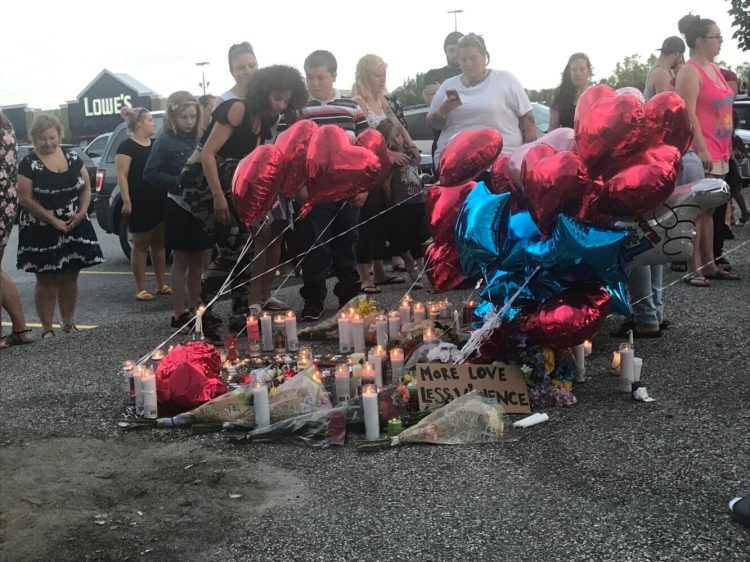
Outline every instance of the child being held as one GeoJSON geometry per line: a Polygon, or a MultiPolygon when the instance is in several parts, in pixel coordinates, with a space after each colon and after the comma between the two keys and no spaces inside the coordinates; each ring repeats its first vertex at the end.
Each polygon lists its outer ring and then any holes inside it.
{"type": "MultiPolygon", "coordinates": [[[[391,218],[392,235],[390,239],[393,253],[401,256],[412,281],[416,281],[422,272],[424,265],[424,243],[429,237],[426,227],[425,216],[426,192],[419,175],[420,153],[416,146],[406,144],[407,135],[401,124],[390,118],[386,118],[378,126],[378,130],[385,138],[390,151],[403,154],[408,158],[396,158],[396,162],[404,162],[400,165],[394,162],[392,173],[385,185],[386,194],[392,207],[390,214],[391,218]]],[[[420,284],[415,283],[414,289],[422,288],[420,284]]]]}

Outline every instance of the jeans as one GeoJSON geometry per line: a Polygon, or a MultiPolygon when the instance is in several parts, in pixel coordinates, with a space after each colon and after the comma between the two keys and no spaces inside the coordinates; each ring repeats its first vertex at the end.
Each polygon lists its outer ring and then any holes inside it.
{"type": "Polygon", "coordinates": [[[359,277],[356,267],[355,248],[358,236],[356,227],[359,222],[359,209],[351,208],[348,204],[337,203],[317,204],[301,222],[301,237],[304,250],[317,246],[304,257],[302,262],[303,276],[303,285],[299,292],[306,301],[324,303],[327,294],[326,279],[331,264],[338,279],[333,292],[342,304],[359,294],[360,286],[359,277]]]}
{"type": "Polygon", "coordinates": [[[658,327],[664,320],[664,304],[662,295],[663,289],[663,264],[637,267],[631,271],[628,286],[635,325],[658,327]]]}

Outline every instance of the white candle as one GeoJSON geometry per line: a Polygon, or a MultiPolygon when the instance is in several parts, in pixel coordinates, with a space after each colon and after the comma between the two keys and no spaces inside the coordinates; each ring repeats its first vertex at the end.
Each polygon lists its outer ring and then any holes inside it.
{"type": "Polygon", "coordinates": [[[252,392],[253,394],[256,429],[268,427],[270,424],[270,409],[268,391],[267,386],[261,382],[257,382],[253,386],[252,392]]]}
{"type": "Polygon", "coordinates": [[[376,328],[376,341],[377,345],[382,346],[386,345],[388,340],[388,320],[386,316],[381,314],[376,316],[376,320],[375,324],[376,328]]]}
{"type": "Polygon", "coordinates": [[[399,313],[401,324],[405,325],[411,322],[411,302],[407,299],[402,299],[399,309],[399,313]]]}
{"type": "Polygon", "coordinates": [[[362,402],[365,425],[365,436],[368,441],[378,440],[380,432],[378,408],[378,394],[376,388],[372,385],[368,385],[363,388],[362,402]]]}
{"type": "Polygon", "coordinates": [[[425,307],[421,302],[416,302],[413,307],[413,319],[415,323],[421,322],[425,320],[426,316],[425,307]]]}
{"type": "Polygon", "coordinates": [[[586,340],[583,344],[585,353],[585,357],[591,355],[592,351],[592,343],[590,340],[586,340]]]}
{"type": "Polygon", "coordinates": [[[632,392],[632,386],[634,374],[634,350],[629,347],[620,349],[621,366],[620,383],[620,391],[629,393],[632,392]]]}
{"type": "Polygon", "coordinates": [[[261,339],[261,349],[265,352],[269,352],[274,350],[273,333],[273,321],[271,317],[267,312],[263,312],[260,317],[261,339]]]}
{"type": "Polygon", "coordinates": [[[390,358],[392,373],[392,381],[394,385],[400,385],[402,381],[404,372],[404,357],[403,350],[397,346],[390,351],[390,358]]]}
{"type": "Polygon", "coordinates": [[[449,300],[445,299],[440,303],[441,307],[440,317],[444,319],[451,319],[451,304],[449,300]]]}
{"type": "Polygon", "coordinates": [[[292,311],[288,311],[285,316],[285,321],[287,345],[287,349],[292,352],[297,351],[298,346],[297,322],[295,313],[292,311]]]}
{"type": "Polygon", "coordinates": [[[375,369],[372,363],[368,361],[363,365],[361,372],[362,385],[375,385],[375,380],[376,374],[375,369]]]}
{"type": "Polygon", "coordinates": [[[586,370],[585,365],[585,344],[579,344],[574,347],[574,358],[576,366],[575,377],[575,382],[586,382],[585,374],[586,370]]]}
{"type": "Polygon", "coordinates": [[[363,353],[366,351],[364,334],[364,321],[361,315],[355,313],[352,318],[352,345],[355,353],[363,353]]]}
{"type": "Polygon", "coordinates": [[[158,418],[157,403],[156,378],[153,370],[149,369],[142,370],[141,385],[143,400],[143,414],[146,419],[154,419],[158,418]]]}
{"type": "Polygon", "coordinates": [[[423,335],[423,342],[426,343],[431,343],[435,341],[435,333],[433,329],[432,328],[428,328],[424,330],[423,335]]]}
{"type": "Polygon", "coordinates": [[[205,305],[201,305],[197,307],[195,319],[194,336],[194,340],[198,341],[203,340],[202,319],[203,314],[205,310],[205,305]]]}
{"type": "Polygon", "coordinates": [[[400,333],[401,318],[398,311],[391,311],[388,315],[388,338],[392,343],[398,341],[400,333]]]}
{"type": "Polygon", "coordinates": [[[298,371],[308,368],[311,364],[312,358],[310,346],[299,346],[297,357],[297,367],[298,371]]]}
{"type": "Polygon", "coordinates": [[[286,332],[285,319],[283,315],[276,315],[273,319],[273,334],[274,348],[275,352],[281,354],[286,352],[287,343],[286,340],[286,332]]]}
{"type": "Polygon", "coordinates": [[[153,365],[154,372],[158,369],[160,362],[164,359],[165,353],[162,348],[157,348],[151,356],[151,360],[153,365]]]}
{"type": "Polygon", "coordinates": [[[359,395],[362,384],[362,366],[358,361],[352,365],[352,375],[350,383],[350,394],[353,398],[359,395]]]}
{"type": "Polygon", "coordinates": [[[145,372],[145,367],[138,365],[134,367],[132,372],[133,378],[135,401],[135,407],[136,415],[143,415],[143,398],[142,377],[145,372]]]}
{"type": "Polygon", "coordinates": [[[335,385],[337,400],[340,403],[348,401],[350,396],[350,391],[349,368],[347,364],[343,363],[336,366],[335,377],[335,385]]]}
{"type": "Polygon", "coordinates": [[[440,316],[441,308],[440,304],[429,302],[428,305],[429,320],[437,320],[440,316]]]}
{"type": "Polygon", "coordinates": [[[633,362],[633,382],[635,383],[640,382],[641,373],[643,361],[643,359],[639,357],[634,357],[633,362]]]}
{"type": "Polygon", "coordinates": [[[348,354],[352,352],[352,328],[351,317],[344,313],[342,313],[338,319],[339,343],[339,352],[343,354],[348,354]]]}
{"type": "Polygon", "coordinates": [[[129,406],[134,404],[135,396],[133,382],[133,369],[136,363],[132,360],[126,360],[123,364],[121,372],[123,389],[124,393],[125,405],[129,406]]]}
{"type": "Polygon", "coordinates": [[[246,324],[246,329],[249,355],[252,357],[258,357],[260,354],[260,334],[259,325],[257,317],[251,314],[247,317],[246,324]]]}
{"type": "Polygon", "coordinates": [[[373,366],[375,374],[375,384],[378,389],[383,388],[383,364],[382,357],[377,348],[383,349],[381,345],[376,348],[372,348],[368,355],[368,362],[373,366]]]}

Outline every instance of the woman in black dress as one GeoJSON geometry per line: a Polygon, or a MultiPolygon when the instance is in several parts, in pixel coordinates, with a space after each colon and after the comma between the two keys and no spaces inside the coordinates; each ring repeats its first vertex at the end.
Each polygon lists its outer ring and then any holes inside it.
{"type": "Polygon", "coordinates": [[[581,94],[588,88],[592,75],[592,69],[590,61],[587,55],[583,53],[576,53],[571,55],[563,72],[561,84],[555,91],[550,113],[549,131],[561,127],[573,128],[577,102],[581,94]]]}
{"type": "Polygon", "coordinates": [[[42,338],[54,336],[52,324],[56,302],[59,306],[63,332],[78,331],[74,323],[74,316],[77,298],[77,280],[80,269],[102,263],[104,259],[92,224],[87,216],[91,193],[89,176],[76,152],[64,150],[59,146],[62,135],[62,126],[55,116],[42,114],[35,119],[30,132],[34,148],[19,164],[18,187],[19,201],[23,208],[19,214],[18,268],[36,274],[35,304],[42,326],[42,338]]]}
{"type": "Polygon", "coordinates": [[[145,287],[145,272],[147,257],[150,251],[156,282],[156,293],[162,295],[171,295],[171,289],[165,282],[165,212],[167,193],[164,186],[147,184],[143,178],[143,172],[151,150],[151,138],[154,133],[154,123],[150,112],[144,108],[131,108],[126,106],[120,111],[133,137],[123,140],[117,150],[116,161],[118,182],[123,202],[122,212],[128,218],[128,228],[133,234],[133,243],[131,251],[131,267],[137,286],[136,299],[140,301],[153,300],[153,296],[145,287]]]}

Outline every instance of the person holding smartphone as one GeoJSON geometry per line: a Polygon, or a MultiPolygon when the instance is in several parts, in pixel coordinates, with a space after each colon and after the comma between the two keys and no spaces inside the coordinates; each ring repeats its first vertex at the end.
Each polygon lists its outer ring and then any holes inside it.
{"type": "Polygon", "coordinates": [[[441,130],[434,156],[435,166],[439,169],[440,157],[449,139],[459,132],[468,129],[489,127],[497,130],[504,136],[503,153],[509,153],[523,144],[536,139],[536,127],[529,98],[517,78],[510,72],[486,68],[491,59],[481,36],[471,33],[462,37],[458,42],[458,58],[461,74],[445,80],[438,89],[431,103],[427,120],[433,128],[441,130]]]}

